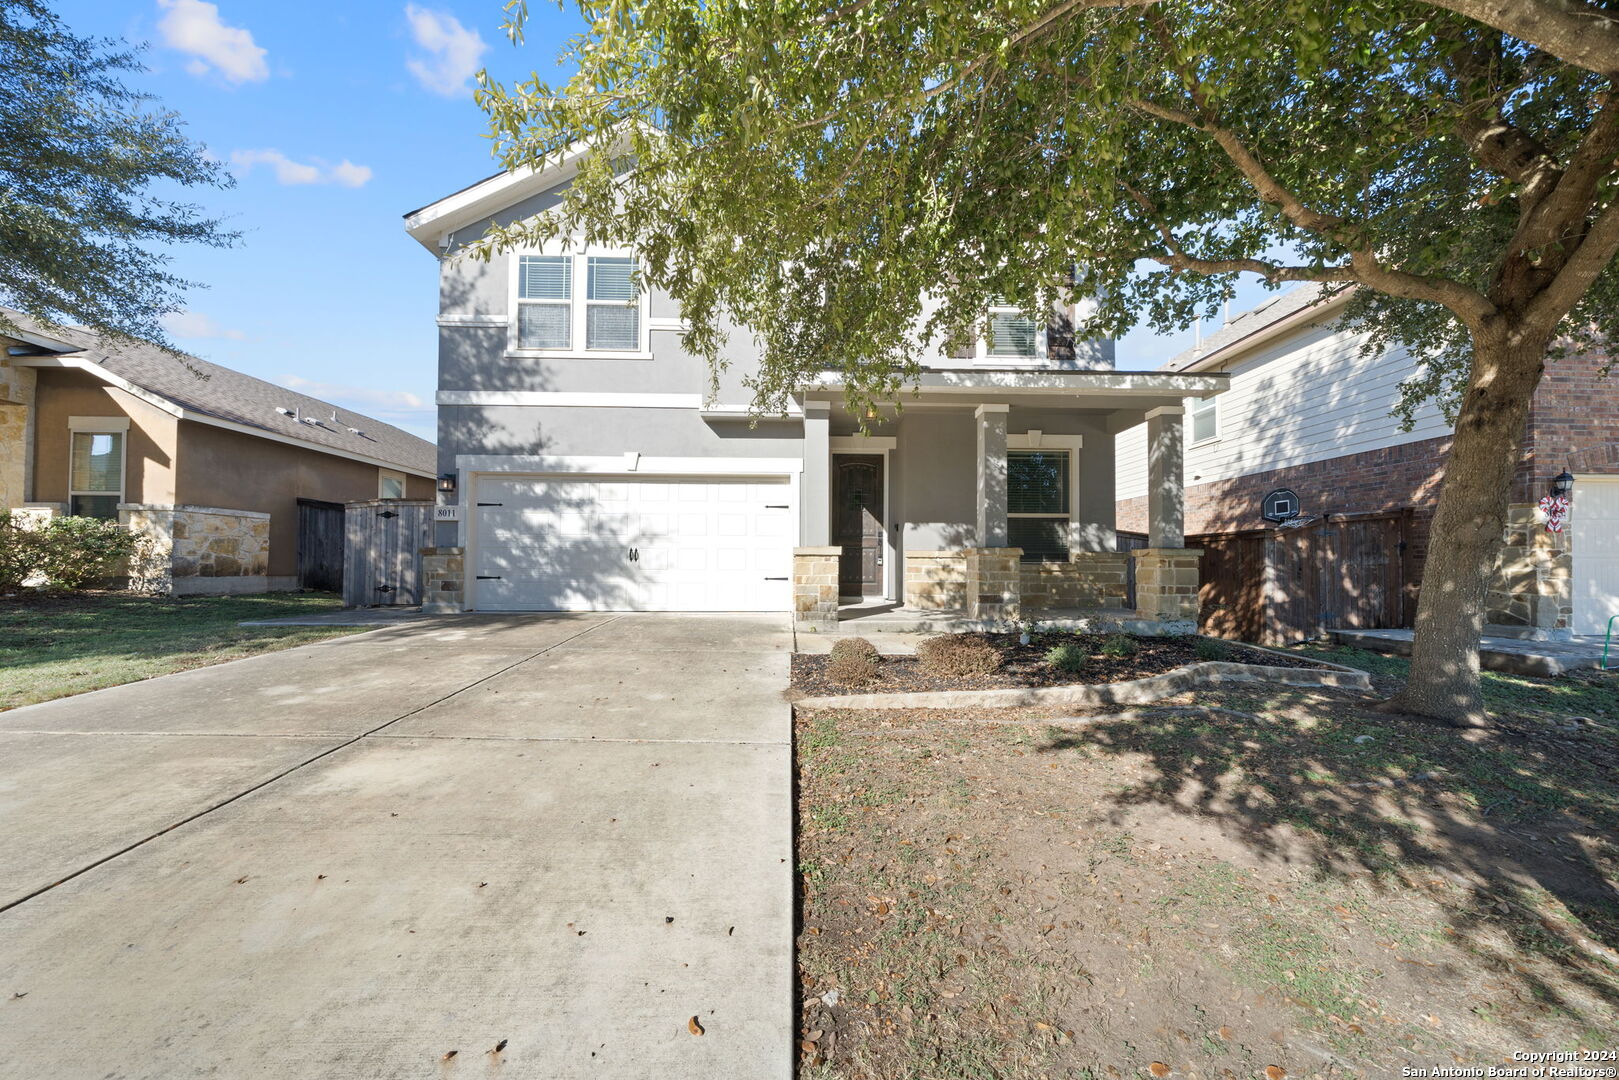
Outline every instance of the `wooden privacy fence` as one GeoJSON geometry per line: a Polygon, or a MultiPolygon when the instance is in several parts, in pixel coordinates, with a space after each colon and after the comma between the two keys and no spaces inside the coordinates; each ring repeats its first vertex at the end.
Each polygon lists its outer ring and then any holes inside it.
{"type": "Polygon", "coordinates": [[[1187,547],[1202,548],[1199,629],[1206,634],[1274,646],[1322,636],[1328,628],[1389,628],[1409,625],[1415,606],[1415,588],[1421,574],[1411,555],[1411,513],[1402,512],[1334,516],[1299,527],[1188,536],[1187,547]]]}
{"type": "Polygon", "coordinates": [[[345,606],[415,605],[421,602],[420,549],[431,545],[432,501],[370,500],[345,504],[343,595],[345,606]]]}

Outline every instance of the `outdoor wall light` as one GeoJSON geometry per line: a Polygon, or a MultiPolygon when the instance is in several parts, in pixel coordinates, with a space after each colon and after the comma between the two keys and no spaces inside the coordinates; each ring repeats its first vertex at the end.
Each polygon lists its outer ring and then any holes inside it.
{"type": "Polygon", "coordinates": [[[438,478],[437,491],[448,494],[453,494],[457,488],[457,474],[452,472],[443,474],[438,478]]]}
{"type": "Polygon", "coordinates": [[[1570,496],[1576,479],[1565,469],[1551,481],[1550,490],[1552,495],[1566,497],[1570,496]]]}

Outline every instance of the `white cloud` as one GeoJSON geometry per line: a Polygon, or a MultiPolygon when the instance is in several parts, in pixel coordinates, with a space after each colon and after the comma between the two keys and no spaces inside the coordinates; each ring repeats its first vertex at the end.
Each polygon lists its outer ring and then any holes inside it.
{"type": "Polygon", "coordinates": [[[405,391],[361,387],[311,380],[295,375],[283,375],[277,381],[286,388],[330,401],[345,402],[370,410],[399,413],[409,413],[426,409],[424,402],[418,395],[405,391]]]}
{"type": "Polygon", "coordinates": [[[251,33],[244,28],[225,25],[220,19],[218,5],[200,0],[157,0],[158,7],[166,12],[157,24],[165,45],[195,57],[185,67],[189,73],[200,76],[214,69],[229,82],[237,83],[266,80],[270,74],[265,59],[267,51],[255,43],[251,33]]]}
{"type": "Polygon", "coordinates": [[[412,57],[407,60],[407,68],[425,88],[438,94],[454,97],[466,93],[468,80],[479,70],[481,57],[488,47],[476,30],[465,28],[452,14],[425,9],[408,3],[405,12],[415,44],[432,55],[426,58],[412,57]]]}
{"type": "Polygon", "coordinates": [[[233,150],[229,158],[232,169],[240,176],[247,176],[255,166],[264,165],[272,168],[278,183],[286,185],[336,184],[353,188],[361,187],[373,177],[371,167],[355,164],[346,159],[336,165],[328,166],[317,159],[308,163],[294,161],[277,149],[233,150]]]}
{"type": "Polygon", "coordinates": [[[166,313],[161,320],[164,329],[175,338],[192,340],[207,339],[246,340],[246,334],[242,331],[222,326],[211,317],[195,310],[166,313]]]}

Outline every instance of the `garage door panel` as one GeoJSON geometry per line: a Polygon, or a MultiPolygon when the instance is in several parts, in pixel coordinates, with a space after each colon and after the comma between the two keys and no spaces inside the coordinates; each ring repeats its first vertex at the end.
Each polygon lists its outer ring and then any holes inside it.
{"type": "Polygon", "coordinates": [[[477,502],[474,607],[487,610],[786,610],[789,601],[791,490],[789,483],[701,478],[583,480],[525,477],[480,479],[477,502]]]}
{"type": "Polygon", "coordinates": [[[1619,613],[1619,478],[1609,479],[1582,479],[1577,482],[1569,522],[1573,559],[1573,604],[1575,633],[1603,633],[1609,617],[1619,613]]]}

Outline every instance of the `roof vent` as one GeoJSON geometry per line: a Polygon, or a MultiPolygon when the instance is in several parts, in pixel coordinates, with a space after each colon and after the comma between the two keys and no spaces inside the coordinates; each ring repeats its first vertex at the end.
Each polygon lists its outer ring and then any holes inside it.
{"type": "Polygon", "coordinates": [[[275,411],[282,415],[296,418],[296,414],[294,410],[283,407],[276,407],[275,411]]]}

